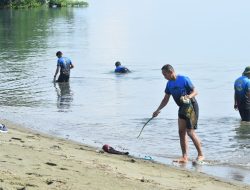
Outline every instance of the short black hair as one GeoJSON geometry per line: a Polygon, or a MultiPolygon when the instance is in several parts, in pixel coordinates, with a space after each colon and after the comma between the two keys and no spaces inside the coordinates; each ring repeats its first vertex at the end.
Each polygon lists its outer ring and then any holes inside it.
{"type": "Polygon", "coordinates": [[[115,66],[120,66],[121,64],[118,60],[116,63],[115,61],[115,66]]]}
{"type": "Polygon", "coordinates": [[[61,56],[62,54],[61,50],[60,52],[59,50],[56,54],[56,56],[61,56]]]}
{"type": "Polygon", "coordinates": [[[168,72],[170,71],[174,71],[174,68],[169,64],[164,65],[161,69],[162,70],[164,70],[168,72]]]}

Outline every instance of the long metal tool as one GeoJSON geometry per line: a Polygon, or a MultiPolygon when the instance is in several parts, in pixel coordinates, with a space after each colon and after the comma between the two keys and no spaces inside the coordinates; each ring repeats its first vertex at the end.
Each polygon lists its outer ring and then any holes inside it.
{"type": "Polygon", "coordinates": [[[138,136],[136,137],[139,138],[144,128],[154,117],[151,117],[144,125],[141,130],[138,136]]]}

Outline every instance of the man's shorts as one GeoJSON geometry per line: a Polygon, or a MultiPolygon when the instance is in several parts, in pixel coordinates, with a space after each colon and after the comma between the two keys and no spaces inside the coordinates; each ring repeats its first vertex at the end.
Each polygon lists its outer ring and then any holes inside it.
{"type": "Polygon", "coordinates": [[[239,111],[242,121],[250,121],[250,109],[239,109],[239,111]]]}
{"type": "Polygon", "coordinates": [[[69,75],[67,75],[60,73],[59,77],[57,81],[58,82],[68,82],[69,80],[69,75]]]}
{"type": "Polygon", "coordinates": [[[198,120],[199,114],[199,107],[197,101],[192,101],[190,106],[186,105],[180,106],[178,113],[178,117],[181,119],[187,120],[186,121],[186,127],[189,129],[197,129],[198,120]],[[184,112],[189,112],[187,113],[184,112]]]}

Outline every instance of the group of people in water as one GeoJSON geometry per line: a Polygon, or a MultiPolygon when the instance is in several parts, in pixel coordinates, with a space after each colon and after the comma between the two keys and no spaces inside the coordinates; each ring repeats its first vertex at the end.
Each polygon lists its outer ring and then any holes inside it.
{"type": "MultiPolygon", "coordinates": [[[[205,159],[202,151],[201,142],[196,132],[199,114],[199,109],[197,101],[195,97],[198,93],[194,86],[189,77],[177,74],[172,66],[167,64],[161,68],[162,74],[165,78],[167,82],[165,90],[165,94],[160,104],[157,109],[153,112],[152,117],[157,117],[160,112],[168,103],[171,95],[179,108],[178,113],[178,121],[180,144],[182,152],[182,156],[180,159],[174,160],[174,162],[183,163],[187,163],[189,159],[188,158],[188,137],[190,137],[197,151],[197,156],[196,161],[201,162],[205,159]]],[[[235,81],[234,86],[235,95],[234,96],[234,108],[239,111],[242,121],[250,121],[250,67],[246,67],[241,77],[240,77],[235,81]]],[[[54,81],[59,82],[68,82],[70,75],[70,70],[74,68],[74,66],[69,58],[61,56],[63,52],[59,51],[55,54],[58,58],[56,71],[54,77],[54,81]],[[57,81],[56,76],[60,71],[60,74],[57,81]]],[[[115,73],[127,73],[131,71],[122,65],[118,60],[115,64],[115,73]]]]}
{"type": "MultiPolygon", "coordinates": [[[[70,72],[70,70],[74,68],[74,66],[72,62],[69,58],[61,56],[64,54],[60,51],[59,50],[56,54],[56,55],[58,59],[57,61],[57,65],[56,70],[54,76],[54,81],[57,82],[69,82],[70,72]],[[58,73],[60,73],[58,78],[56,81],[56,78],[58,73]]],[[[123,67],[119,61],[118,61],[116,62],[115,63],[115,67],[116,67],[114,72],[117,73],[126,73],[130,72],[130,70],[124,66],[123,67]]]]}

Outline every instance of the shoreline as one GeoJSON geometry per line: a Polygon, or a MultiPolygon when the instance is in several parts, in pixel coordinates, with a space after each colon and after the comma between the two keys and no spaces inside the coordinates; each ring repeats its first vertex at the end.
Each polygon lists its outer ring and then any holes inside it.
{"type": "Polygon", "coordinates": [[[0,163],[0,188],[4,189],[17,189],[21,188],[32,189],[102,189],[106,190],[115,189],[195,189],[209,190],[211,189],[244,190],[250,190],[250,186],[241,182],[229,181],[202,173],[187,170],[187,169],[178,168],[129,156],[115,155],[101,152],[96,150],[96,148],[81,144],[74,141],[52,136],[26,128],[6,120],[0,121],[5,124],[9,128],[9,133],[0,133],[0,163]]]}

